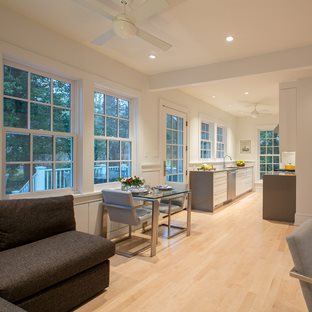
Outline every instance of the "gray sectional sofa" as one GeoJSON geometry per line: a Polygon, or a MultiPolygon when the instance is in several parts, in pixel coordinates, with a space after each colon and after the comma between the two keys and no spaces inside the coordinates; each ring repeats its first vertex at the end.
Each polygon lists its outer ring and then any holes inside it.
{"type": "Polygon", "coordinates": [[[35,312],[64,312],[69,311],[102,291],[109,286],[109,258],[115,254],[115,245],[102,237],[76,231],[72,195],[52,198],[5,200],[0,200],[0,312],[24,311],[35,312]]]}

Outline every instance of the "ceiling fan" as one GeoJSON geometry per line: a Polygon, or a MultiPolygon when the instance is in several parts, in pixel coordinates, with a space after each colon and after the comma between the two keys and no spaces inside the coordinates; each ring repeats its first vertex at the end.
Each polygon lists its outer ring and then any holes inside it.
{"type": "Polygon", "coordinates": [[[254,110],[250,113],[250,116],[255,119],[258,118],[259,114],[258,110],[257,109],[257,105],[259,104],[255,104],[254,110]]]}
{"type": "Polygon", "coordinates": [[[165,0],[114,0],[106,1],[106,5],[100,0],[73,0],[77,3],[103,16],[112,22],[112,28],[92,41],[93,44],[98,45],[102,45],[104,44],[116,35],[121,38],[126,39],[136,36],[164,51],[169,50],[172,46],[172,45],[153,35],[143,30],[136,26],[135,20],[143,20],[162,11],[164,9],[169,6],[168,2],[165,0]],[[116,10],[116,3],[123,7],[123,12],[113,16],[112,8],[116,10]],[[126,13],[128,9],[132,13],[130,14],[126,13]]]}
{"type": "Polygon", "coordinates": [[[239,111],[238,113],[243,116],[248,116],[255,119],[259,117],[261,115],[272,115],[272,113],[268,105],[262,102],[253,103],[247,102],[240,102],[243,103],[247,103],[248,105],[244,111],[239,111]],[[251,111],[249,110],[251,106],[253,106],[253,110],[251,111]],[[260,111],[259,108],[259,104],[260,106],[260,111]]]}

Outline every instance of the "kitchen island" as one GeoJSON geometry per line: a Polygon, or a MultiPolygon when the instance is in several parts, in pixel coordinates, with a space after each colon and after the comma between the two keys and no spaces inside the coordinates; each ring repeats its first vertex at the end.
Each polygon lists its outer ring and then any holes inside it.
{"type": "Polygon", "coordinates": [[[223,205],[224,203],[233,199],[253,189],[253,166],[247,166],[243,167],[229,167],[213,171],[190,171],[190,186],[192,193],[192,209],[201,210],[211,212],[216,208],[223,205]],[[235,173],[234,178],[233,173],[235,173]]]}
{"type": "Polygon", "coordinates": [[[263,177],[263,219],[270,220],[294,223],[296,208],[296,177],[295,173],[275,172],[271,174],[265,174],[263,177]]]}

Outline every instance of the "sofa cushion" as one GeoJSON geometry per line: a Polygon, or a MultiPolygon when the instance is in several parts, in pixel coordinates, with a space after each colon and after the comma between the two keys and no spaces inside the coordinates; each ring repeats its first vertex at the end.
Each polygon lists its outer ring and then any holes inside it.
{"type": "Polygon", "coordinates": [[[0,297],[13,302],[23,299],[36,293],[48,287],[73,276],[102,262],[115,254],[115,245],[102,237],[74,231],[66,232],[22,246],[0,252],[0,297]]]}
{"type": "Polygon", "coordinates": [[[73,205],[73,196],[69,195],[67,196],[30,199],[0,200],[0,251],[18,246],[38,240],[67,231],[75,230],[75,223],[73,205]]]}
{"type": "Polygon", "coordinates": [[[32,296],[18,302],[17,305],[27,311],[32,312],[73,312],[73,308],[79,305],[98,294],[109,286],[109,260],[105,260],[105,261],[66,280],[58,283],[32,296]]]}
{"type": "Polygon", "coordinates": [[[5,300],[0,297],[0,311],[3,312],[26,312],[25,310],[5,300]]]}

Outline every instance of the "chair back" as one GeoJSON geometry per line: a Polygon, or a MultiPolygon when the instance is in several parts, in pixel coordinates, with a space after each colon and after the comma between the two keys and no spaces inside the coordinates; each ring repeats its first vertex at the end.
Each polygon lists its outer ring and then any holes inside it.
{"type": "MultiPolygon", "coordinates": [[[[168,182],[170,183],[166,183],[171,186],[174,190],[179,191],[186,191],[188,188],[188,184],[177,182],[168,182]]],[[[172,204],[179,206],[182,208],[184,208],[186,196],[186,194],[181,194],[181,196],[177,195],[175,196],[179,196],[171,200],[172,204]]],[[[169,199],[165,198],[161,200],[161,203],[169,203],[169,199]]]]}
{"type": "MultiPolygon", "coordinates": [[[[312,243],[311,245],[312,237],[312,220],[307,220],[309,221],[304,222],[300,227],[287,237],[288,246],[292,256],[294,264],[295,271],[302,275],[312,277],[312,243]]],[[[301,286],[305,301],[309,311],[312,311],[312,284],[303,281],[299,281],[301,286]]]]}
{"type": "Polygon", "coordinates": [[[133,200],[131,193],[112,189],[106,189],[102,191],[103,199],[103,203],[107,210],[111,221],[113,221],[130,225],[139,225],[140,221],[136,213],[136,207],[133,200]]]}

